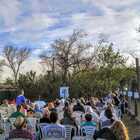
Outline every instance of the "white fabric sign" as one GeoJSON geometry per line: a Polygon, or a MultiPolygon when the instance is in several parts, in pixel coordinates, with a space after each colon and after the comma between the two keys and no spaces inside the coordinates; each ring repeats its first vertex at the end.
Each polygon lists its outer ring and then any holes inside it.
{"type": "Polygon", "coordinates": [[[69,97],[69,87],[60,87],[60,97],[65,98],[69,97]]]}
{"type": "Polygon", "coordinates": [[[128,97],[132,97],[132,91],[128,91],[128,97]]]}
{"type": "Polygon", "coordinates": [[[139,98],[139,93],[138,92],[134,92],[134,98],[137,99],[139,98]]]}

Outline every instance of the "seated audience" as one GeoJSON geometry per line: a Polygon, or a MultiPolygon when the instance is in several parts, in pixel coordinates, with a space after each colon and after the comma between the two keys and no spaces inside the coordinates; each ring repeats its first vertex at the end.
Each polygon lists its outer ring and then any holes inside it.
{"type": "Polygon", "coordinates": [[[76,105],[73,106],[73,111],[79,111],[85,113],[85,111],[84,107],[81,102],[82,101],[78,100],[76,105]]]}
{"type": "Polygon", "coordinates": [[[30,118],[34,117],[35,111],[31,109],[28,109],[27,112],[27,117],[32,117],[30,118]]]}
{"type": "Polygon", "coordinates": [[[95,133],[94,138],[96,140],[97,138],[101,138],[109,140],[129,140],[128,132],[125,126],[122,122],[123,121],[115,121],[111,127],[109,128],[104,128],[99,131],[95,133]]]}
{"type": "Polygon", "coordinates": [[[40,123],[50,123],[50,113],[47,107],[46,109],[45,107],[44,111],[43,116],[40,120],[40,123]]]}
{"type": "Polygon", "coordinates": [[[20,116],[18,116],[15,121],[14,124],[14,125],[16,129],[12,130],[9,134],[9,139],[18,138],[23,138],[33,140],[33,138],[32,134],[25,129],[26,127],[26,121],[24,117],[20,116]]]}
{"type": "Polygon", "coordinates": [[[92,138],[94,134],[97,126],[96,127],[96,122],[93,122],[92,119],[92,115],[91,114],[87,114],[85,115],[86,123],[85,121],[82,125],[81,123],[81,130],[83,135],[86,136],[92,136],[92,138]]]}
{"type": "Polygon", "coordinates": [[[47,137],[58,138],[66,138],[66,131],[64,126],[59,124],[58,122],[57,124],[58,118],[58,114],[55,112],[51,112],[50,117],[51,124],[48,124],[48,125],[44,127],[43,131],[43,135],[47,138],[47,137]]]}
{"type": "Polygon", "coordinates": [[[11,114],[10,118],[15,118],[19,116],[25,117],[25,114],[24,116],[23,111],[24,109],[22,105],[18,105],[17,107],[17,111],[11,114]]]}

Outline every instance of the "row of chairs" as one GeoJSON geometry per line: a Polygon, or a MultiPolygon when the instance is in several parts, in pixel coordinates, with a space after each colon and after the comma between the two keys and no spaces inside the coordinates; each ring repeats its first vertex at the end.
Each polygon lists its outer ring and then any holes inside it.
{"type": "MultiPolygon", "coordinates": [[[[94,140],[91,138],[80,136],[75,136],[75,138],[74,136],[72,140],[94,140]]],[[[64,138],[45,138],[47,139],[42,139],[45,140],[67,140],[64,138]]],[[[9,139],[12,140],[30,140],[28,139],[20,138],[17,138],[13,139],[9,139]]],[[[96,139],[99,140],[106,140],[104,139],[98,138],[100,139],[96,139]]]]}

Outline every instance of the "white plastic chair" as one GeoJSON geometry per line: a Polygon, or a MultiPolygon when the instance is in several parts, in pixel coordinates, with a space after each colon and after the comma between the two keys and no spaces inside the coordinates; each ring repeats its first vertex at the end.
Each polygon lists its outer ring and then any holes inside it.
{"type": "Polygon", "coordinates": [[[72,117],[75,118],[76,124],[79,125],[80,125],[81,120],[83,112],[78,111],[74,111],[72,114],[72,117]]]}
{"type": "Polygon", "coordinates": [[[80,136],[76,136],[71,139],[73,140],[92,140],[94,139],[90,137],[80,136]]]}
{"type": "Polygon", "coordinates": [[[107,140],[103,138],[102,138],[98,138],[95,140],[107,140]]]}
{"type": "Polygon", "coordinates": [[[105,128],[107,128],[105,127],[110,128],[112,124],[110,120],[106,120],[104,121],[100,121],[100,125],[101,129],[105,128]]]}
{"type": "Polygon", "coordinates": [[[64,125],[66,130],[66,140],[71,140],[72,134],[71,136],[72,130],[73,128],[74,130],[74,137],[76,133],[76,128],[74,126],[70,125],[64,125]]]}
{"type": "Polygon", "coordinates": [[[10,123],[12,127],[13,130],[15,128],[14,123],[16,119],[17,118],[9,118],[10,123]]]}
{"type": "Polygon", "coordinates": [[[43,139],[44,137],[43,128],[49,124],[45,123],[40,123],[38,124],[37,125],[37,126],[39,130],[39,136],[41,139],[41,135],[43,139]]]}
{"type": "Polygon", "coordinates": [[[65,140],[65,138],[44,138],[46,139],[41,139],[44,140],[65,140]]]}
{"type": "Polygon", "coordinates": [[[4,134],[0,134],[0,140],[4,140],[5,139],[5,135],[4,134]]]}
{"type": "Polygon", "coordinates": [[[31,128],[35,133],[36,131],[37,119],[35,118],[29,118],[31,117],[27,118],[27,126],[31,128]]]}
{"type": "Polygon", "coordinates": [[[86,136],[87,137],[93,137],[96,129],[96,126],[85,126],[81,127],[81,132],[82,136],[84,132],[86,136]]]}
{"type": "Polygon", "coordinates": [[[29,140],[31,139],[19,138],[13,138],[11,139],[8,140],[29,140]]]}

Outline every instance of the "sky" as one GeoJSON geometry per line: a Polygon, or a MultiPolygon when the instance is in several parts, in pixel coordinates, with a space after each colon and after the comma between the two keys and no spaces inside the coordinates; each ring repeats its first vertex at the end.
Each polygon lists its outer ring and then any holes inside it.
{"type": "Polygon", "coordinates": [[[55,40],[59,38],[64,38],[68,36],[72,33],[74,29],[81,29],[85,31],[88,35],[88,42],[95,43],[99,40],[99,36],[103,36],[107,37],[108,41],[113,42],[114,48],[125,54],[132,52],[133,54],[140,55],[140,34],[136,30],[140,24],[140,0],[84,0],[0,0],[0,50],[2,55],[3,46],[11,44],[20,47],[28,47],[33,49],[32,59],[25,64],[28,70],[33,69],[37,69],[39,61],[37,57],[41,52],[49,48],[50,44],[55,40]]]}

